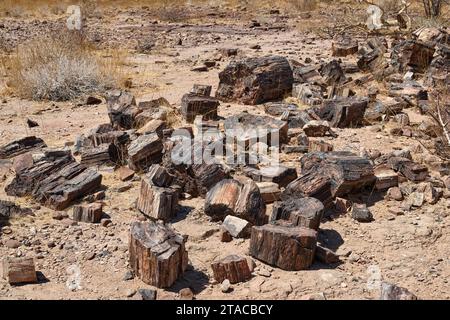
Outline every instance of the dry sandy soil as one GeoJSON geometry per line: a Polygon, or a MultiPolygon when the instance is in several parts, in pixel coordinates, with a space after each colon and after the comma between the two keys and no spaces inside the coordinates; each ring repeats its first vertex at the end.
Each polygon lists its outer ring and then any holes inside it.
{"type": "MultiPolygon", "coordinates": [[[[232,285],[233,291],[224,294],[212,278],[211,261],[229,254],[248,255],[249,240],[236,239],[228,243],[220,242],[219,231],[220,223],[211,222],[203,212],[204,200],[199,198],[181,201],[182,209],[172,224],[178,232],[189,235],[187,246],[190,264],[186,273],[168,290],[158,289],[158,299],[176,299],[180,288],[191,287],[197,299],[300,299],[323,296],[329,299],[377,299],[380,292],[367,286],[373,266],[378,267],[383,279],[409,289],[421,299],[450,299],[450,214],[450,199],[444,196],[436,205],[427,205],[397,216],[391,209],[399,208],[400,202],[384,199],[384,193],[370,192],[350,195],[350,199],[366,202],[375,217],[372,223],[359,223],[352,219],[349,213],[325,219],[320,226],[319,241],[342,256],[342,263],[332,266],[315,262],[310,270],[291,272],[271,267],[257,260],[253,278],[248,282],[232,285]]],[[[320,12],[313,12],[310,19],[284,17],[267,13],[260,18],[267,29],[250,28],[243,11],[217,11],[215,16],[207,16],[212,10],[202,9],[203,20],[186,23],[154,22],[158,19],[146,18],[146,10],[131,9],[114,12],[113,18],[91,17],[87,20],[87,35],[92,38],[98,37],[101,47],[119,47],[127,51],[126,70],[133,83],[131,90],[139,101],[162,96],[178,107],[182,96],[196,83],[211,84],[214,92],[219,82],[218,75],[231,58],[224,58],[207,72],[190,72],[197,63],[217,56],[219,48],[240,48],[240,58],[276,54],[301,61],[308,57],[314,62],[331,59],[331,38],[297,28],[297,23],[320,20],[320,12]],[[136,40],[149,38],[156,39],[156,48],[145,55],[135,51],[136,40]],[[249,49],[254,43],[261,46],[260,50],[249,49]]],[[[37,270],[43,274],[39,283],[12,287],[4,280],[0,279],[0,299],[128,299],[136,289],[151,288],[138,279],[123,280],[128,268],[128,232],[130,224],[140,216],[134,205],[140,186],[139,179],[123,183],[112,172],[103,171],[103,184],[107,187],[104,211],[112,218],[110,227],[81,223],[71,226],[52,219],[52,211],[26,198],[9,198],[4,192],[4,188],[14,175],[9,163],[1,163],[0,197],[34,209],[34,216],[10,220],[8,228],[12,231],[0,234],[0,256],[35,256],[37,270]],[[81,271],[81,288],[72,292],[65,283],[73,276],[67,269],[75,264],[81,271]],[[11,249],[4,245],[10,239],[18,240],[22,246],[11,249]],[[115,190],[124,184],[130,184],[131,188],[123,193],[115,190]]],[[[106,103],[91,107],[77,102],[33,102],[5,95],[0,102],[0,146],[25,135],[40,136],[52,147],[64,147],[66,143],[99,124],[108,122],[106,103]],[[40,126],[29,129],[26,124],[27,117],[36,121],[40,126]]],[[[405,148],[422,151],[412,153],[416,161],[428,163],[431,156],[414,138],[394,137],[388,133],[393,123],[387,122],[357,128],[337,129],[338,137],[329,141],[338,150],[348,150],[359,153],[362,149],[377,149],[384,153],[405,148]]],[[[12,47],[33,32],[64,25],[64,16],[44,24],[37,19],[6,18],[2,23],[1,35],[12,47]]],[[[263,107],[221,103],[218,115],[225,116],[244,110],[256,114],[264,114],[263,107]]],[[[282,163],[297,167],[300,154],[282,155],[282,163]]],[[[407,109],[412,124],[418,124],[425,118],[414,109],[407,109]]],[[[366,95],[368,88],[362,87],[356,91],[366,95]]],[[[356,57],[350,56],[342,61],[352,61],[356,57]]]]}

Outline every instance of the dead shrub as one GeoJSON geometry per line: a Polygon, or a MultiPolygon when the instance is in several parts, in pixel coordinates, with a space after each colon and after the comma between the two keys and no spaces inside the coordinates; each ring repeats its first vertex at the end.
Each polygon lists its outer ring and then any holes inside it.
{"type": "Polygon", "coordinates": [[[83,36],[75,32],[65,32],[48,36],[42,36],[20,45],[7,62],[8,84],[20,97],[36,100],[44,100],[61,101],[74,99],[82,95],[100,92],[115,87],[118,83],[119,75],[116,69],[117,64],[110,60],[100,58],[86,41],[83,36]]]}
{"type": "Polygon", "coordinates": [[[287,6],[292,10],[300,12],[312,11],[316,9],[318,4],[318,0],[286,0],[287,6]]]}

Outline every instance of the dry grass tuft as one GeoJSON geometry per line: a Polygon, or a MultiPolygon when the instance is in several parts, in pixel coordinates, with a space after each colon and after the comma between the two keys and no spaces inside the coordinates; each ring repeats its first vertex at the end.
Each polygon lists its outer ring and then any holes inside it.
{"type": "Polygon", "coordinates": [[[78,33],[68,32],[47,36],[43,36],[20,45],[14,54],[5,61],[8,80],[8,86],[21,97],[36,100],[43,100],[62,101],[74,99],[86,94],[97,93],[117,86],[121,78],[119,62],[119,58],[112,54],[102,58],[96,54],[95,50],[86,42],[83,36],[78,33]]]}

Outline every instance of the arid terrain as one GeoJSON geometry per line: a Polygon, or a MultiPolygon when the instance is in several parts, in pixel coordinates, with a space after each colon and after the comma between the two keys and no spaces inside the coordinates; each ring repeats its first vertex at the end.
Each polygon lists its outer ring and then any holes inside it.
{"type": "MultiPolygon", "coordinates": [[[[0,299],[140,299],[139,289],[157,290],[156,299],[190,298],[189,287],[196,299],[380,299],[379,279],[407,289],[420,299],[450,299],[450,162],[434,143],[445,133],[421,107],[424,99],[431,107],[437,84],[427,81],[430,62],[423,71],[403,70],[380,76],[378,67],[362,68],[358,61],[368,52],[361,49],[371,38],[386,39],[386,51],[379,54],[389,64],[396,59],[390,54],[397,43],[412,37],[423,21],[420,4],[415,3],[411,10],[412,26],[408,31],[369,31],[365,25],[367,5],[350,1],[321,3],[309,8],[254,6],[236,3],[218,5],[194,2],[193,6],[179,5],[174,9],[155,9],[152,4],[91,7],[83,22],[83,35],[102,60],[117,59],[113,72],[121,73],[118,89],[125,90],[135,97],[137,103],[164,97],[174,111],[164,122],[175,128],[193,126],[187,122],[181,108],[183,96],[196,84],[212,86],[211,98],[219,88],[219,75],[230,63],[256,57],[279,56],[287,58],[294,71],[294,86],[297,81],[295,67],[320,66],[335,60],[341,65],[350,89],[355,96],[369,99],[365,117],[357,124],[330,126],[333,134],[309,135],[309,140],[330,143],[334,151],[349,151],[376,166],[383,155],[389,158],[395,152],[428,170],[425,178],[414,182],[398,170],[398,188],[379,190],[373,184],[355,189],[333,198],[333,205],[325,209],[317,234],[317,243],[339,256],[339,262],[326,263],[317,259],[306,269],[289,271],[264,262],[250,255],[250,236],[223,242],[222,220],[215,221],[205,213],[205,195],[194,196],[183,190],[174,215],[168,222],[178,234],[189,236],[184,246],[189,255],[186,271],[168,288],[157,288],[142,281],[130,267],[129,240],[131,223],[147,219],[136,207],[145,173],[138,169],[131,179],[122,179],[118,167],[92,166],[102,177],[102,223],[89,223],[72,220],[73,205],[83,205],[95,201],[88,195],[74,201],[62,210],[55,209],[31,195],[9,196],[5,190],[19,173],[18,166],[27,166],[25,157],[0,157],[0,200],[10,201],[23,208],[30,208],[31,212],[3,218],[0,222],[0,257],[32,257],[37,271],[37,283],[14,285],[0,277],[0,299]],[[253,260],[250,280],[232,284],[229,289],[214,279],[211,263],[228,255],[239,255],[253,260]],[[344,33],[360,46],[358,52],[333,57],[333,46],[344,33]],[[417,98],[420,92],[408,86],[400,93],[392,94],[391,83],[406,83],[406,77],[412,77],[428,95],[428,99],[417,98]],[[354,219],[351,206],[355,203],[366,204],[373,217],[370,222],[360,222],[354,219]],[[396,97],[403,107],[395,112],[387,106],[383,112],[375,108],[374,93],[378,102],[387,105],[396,97]],[[350,205],[343,210],[338,210],[337,200],[350,205]],[[363,25],[345,28],[344,21],[363,25]],[[369,117],[368,109],[380,113],[377,117],[369,117]],[[230,49],[237,49],[236,55],[229,55],[230,49]],[[69,284],[79,281],[75,288],[69,284]]],[[[110,123],[106,90],[63,101],[55,101],[27,98],[16,92],[10,82],[13,69],[5,62],[0,67],[0,147],[26,136],[40,137],[50,149],[71,150],[77,162],[81,161],[76,142],[98,125],[110,123]],[[98,104],[87,104],[87,95],[101,99],[98,104]]],[[[3,13],[0,22],[0,54],[4,61],[15,55],[17,46],[44,34],[66,28],[67,12],[63,7],[58,10],[32,9],[3,13]]],[[[302,127],[291,126],[292,113],[275,116],[267,114],[266,103],[244,104],[237,99],[229,101],[221,100],[217,109],[219,129],[227,117],[245,112],[252,115],[269,116],[289,122],[289,145],[297,146],[302,127]]],[[[295,169],[298,177],[303,175],[300,159],[306,153],[281,150],[280,165],[295,169]]],[[[449,71],[450,38],[445,28],[449,21],[448,11],[444,10],[440,20],[426,26],[446,35],[446,66],[442,67],[444,73],[449,71]]],[[[288,94],[276,100],[303,110],[313,107],[300,95],[288,94]]],[[[228,168],[230,177],[244,180],[243,168],[228,168]]],[[[448,91],[441,96],[440,104],[445,112],[450,110],[448,91]]],[[[270,216],[274,203],[266,203],[265,215],[270,216]]],[[[287,186],[279,186],[282,193],[287,186]]]]}

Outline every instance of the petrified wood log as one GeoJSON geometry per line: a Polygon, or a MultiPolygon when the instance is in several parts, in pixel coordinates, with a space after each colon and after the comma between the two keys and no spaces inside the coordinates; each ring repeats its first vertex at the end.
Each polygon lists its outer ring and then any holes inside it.
{"type": "Polygon", "coordinates": [[[284,270],[301,270],[309,268],[313,261],[317,238],[317,232],[311,229],[300,227],[295,227],[287,225],[281,225],[267,224],[259,227],[254,226],[252,229],[250,244],[250,254],[255,258],[269,264],[280,268],[284,270]]]}
{"type": "Polygon", "coordinates": [[[312,170],[303,174],[298,178],[290,183],[283,192],[281,196],[282,201],[291,198],[308,197],[312,197],[318,199],[324,204],[325,208],[330,208],[333,204],[332,183],[332,179],[328,176],[319,172],[315,172],[312,170]]]}
{"type": "Polygon", "coordinates": [[[406,158],[393,157],[388,160],[388,164],[390,165],[392,169],[401,173],[409,180],[416,182],[425,180],[428,175],[428,168],[424,165],[416,163],[406,158]]]}
{"type": "Polygon", "coordinates": [[[331,127],[337,127],[342,128],[354,126],[361,124],[364,118],[365,111],[368,105],[368,99],[366,98],[351,97],[345,98],[340,97],[332,100],[325,100],[322,106],[314,108],[315,113],[323,120],[328,121],[331,127]]]}
{"type": "Polygon", "coordinates": [[[158,164],[153,164],[149,169],[148,173],[146,174],[146,178],[154,185],[160,187],[169,187],[172,183],[174,179],[174,175],[173,177],[166,168],[158,164]]]}
{"type": "Polygon", "coordinates": [[[257,185],[260,190],[260,191],[262,198],[266,204],[272,203],[279,200],[281,195],[281,192],[279,187],[278,184],[271,182],[258,182],[257,185]]]}
{"type": "Polygon", "coordinates": [[[318,230],[324,211],[324,206],[319,200],[309,197],[304,197],[306,198],[291,199],[281,202],[276,202],[273,206],[272,212],[270,220],[273,222],[280,219],[289,221],[293,223],[293,225],[313,229],[318,230]]]}
{"type": "Polygon", "coordinates": [[[363,47],[361,51],[361,56],[357,62],[358,67],[362,71],[372,71],[379,70],[385,67],[386,63],[386,59],[384,58],[384,54],[387,50],[387,44],[383,40],[375,38],[370,38],[367,43],[367,47],[363,47]]]}
{"type": "Polygon", "coordinates": [[[333,145],[322,140],[310,140],[308,146],[308,152],[329,152],[333,151],[333,145]]]}
{"type": "Polygon", "coordinates": [[[222,283],[225,279],[229,280],[231,284],[248,281],[251,277],[251,274],[246,257],[241,257],[237,255],[230,255],[211,264],[212,271],[213,269],[214,278],[217,282],[222,283]]]}
{"type": "Polygon", "coordinates": [[[77,205],[73,206],[73,220],[76,221],[87,222],[92,223],[96,223],[100,222],[103,213],[102,208],[102,204],[100,203],[90,203],[92,204],[82,205],[77,205]]]}
{"type": "Polygon", "coordinates": [[[141,170],[145,170],[151,166],[152,164],[160,162],[162,157],[163,145],[161,140],[156,133],[152,133],[152,134],[140,136],[135,140],[131,142],[128,148],[128,161],[129,167],[133,170],[137,171],[141,170]]]}
{"type": "Polygon", "coordinates": [[[31,195],[34,199],[51,208],[58,210],[62,210],[68,207],[74,201],[97,190],[101,184],[102,176],[95,171],[88,169],[84,166],[77,163],[70,154],[70,152],[62,151],[46,151],[42,157],[36,160],[32,166],[23,170],[16,175],[12,182],[5,188],[6,193],[11,196],[22,196],[31,195]]]}
{"type": "Polygon", "coordinates": [[[108,111],[108,115],[110,119],[112,125],[117,129],[130,129],[134,127],[135,121],[135,116],[139,113],[134,96],[127,92],[118,90],[108,91],[106,99],[108,111]]]}
{"type": "Polygon", "coordinates": [[[385,166],[380,166],[376,168],[375,168],[374,172],[376,179],[375,188],[378,190],[386,190],[392,187],[394,187],[398,186],[398,174],[394,171],[390,169],[385,166]]]}
{"type": "Polygon", "coordinates": [[[288,122],[288,128],[302,128],[305,124],[314,119],[318,118],[314,113],[309,110],[300,110],[296,104],[292,104],[276,102],[272,102],[264,104],[265,112],[274,117],[283,117],[287,114],[286,119],[280,119],[288,122]]]}
{"type": "Polygon", "coordinates": [[[180,235],[167,226],[153,222],[134,222],[131,226],[129,243],[130,265],[135,274],[144,282],[150,285],[160,288],[165,288],[170,287],[185,270],[188,263],[188,254],[185,248],[186,238],[180,235]]]}
{"type": "Polygon", "coordinates": [[[196,116],[200,115],[206,120],[217,120],[217,109],[220,103],[216,98],[203,95],[197,95],[190,93],[183,95],[181,103],[181,113],[187,122],[191,123],[195,120],[196,116]]]}
{"type": "Polygon", "coordinates": [[[323,79],[325,84],[328,86],[336,86],[346,81],[346,78],[344,73],[338,61],[336,60],[332,60],[332,61],[322,66],[319,71],[323,79]]]}
{"type": "Polygon", "coordinates": [[[102,176],[95,171],[87,168],[75,162],[69,164],[41,181],[37,187],[33,192],[32,195],[36,200],[45,205],[56,210],[62,210],[70,206],[72,202],[96,191],[101,186],[102,176]]]}
{"type": "Polygon", "coordinates": [[[194,84],[193,88],[191,89],[191,93],[196,95],[209,96],[211,95],[212,86],[210,85],[206,85],[194,84]]]}
{"type": "Polygon", "coordinates": [[[324,82],[322,77],[318,71],[318,67],[314,65],[309,65],[311,66],[294,66],[293,69],[293,75],[294,81],[296,84],[300,84],[307,83],[314,84],[322,86],[324,82]]]}
{"type": "Polygon", "coordinates": [[[0,159],[8,159],[27,152],[38,149],[47,147],[43,140],[34,136],[30,136],[14,141],[1,147],[0,148],[0,159]]]}
{"type": "Polygon", "coordinates": [[[266,222],[265,210],[266,208],[258,188],[254,182],[245,183],[244,185],[237,181],[232,179],[225,179],[215,185],[207,194],[205,202],[205,213],[213,218],[213,220],[222,220],[228,215],[233,215],[246,220],[254,224],[259,225],[266,222]]]}
{"type": "Polygon", "coordinates": [[[334,197],[340,197],[353,191],[356,191],[366,186],[370,186],[375,182],[374,169],[370,160],[356,155],[349,152],[329,152],[323,153],[319,152],[309,153],[303,156],[300,160],[302,172],[312,171],[326,175],[332,179],[332,192],[334,197]]]}
{"type": "Polygon", "coordinates": [[[432,61],[435,50],[433,46],[421,42],[416,40],[405,40],[394,46],[392,50],[391,57],[394,62],[399,68],[400,72],[406,72],[409,67],[413,72],[417,72],[422,73],[426,71],[432,61]]]}
{"type": "Polygon", "coordinates": [[[119,154],[116,145],[113,143],[103,143],[97,147],[83,148],[81,155],[81,159],[80,164],[88,166],[93,166],[108,165],[113,166],[118,163],[119,159],[119,154]]]}
{"type": "Polygon", "coordinates": [[[224,123],[225,133],[227,137],[236,139],[239,144],[247,148],[259,141],[263,141],[269,146],[279,146],[283,143],[288,143],[288,127],[287,122],[276,119],[269,116],[262,116],[245,113],[240,113],[242,114],[232,116],[227,118],[224,123]]]}
{"type": "Polygon", "coordinates": [[[137,202],[137,208],[144,214],[154,219],[159,219],[166,222],[175,216],[178,203],[178,193],[176,190],[169,188],[164,188],[153,185],[153,184],[149,177],[144,177],[141,183],[140,193],[137,202]]]}
{"type": "Polygon", "coordinates": [[[302,102],[308,105],[315,106],[321,104],[324,98],[323,93],[324,90],[321,86],[308,83],[301,84],[294,84],[292,92],[292,96],[298,99],[302,102]]]}
{"type": "Polygon", "coordinates": [[[219,75],[220,83],[216,93],[216,97],[223,101],[237,101],[241,103],[253,105],[263,103],[267,101],[276,100],[282,98],[292,90],[293,76],[291,68],[287,59],[279,56],[266,56],[258,58],[251,58],[244,60],[231,62],[219,75]]]}
{"type": "Polygon", "coordinates": [[[37,277],[33,258],[4,257],[3,260],[3,278],[7,280],[9,284],[32,283],[37,283],[37,277]]]}
{"type": "Polygon", "coordinates": [[[228,173],[224,169],[222,165],[217,163],[206,164],[205,162],[201,164],[195,164],[191,166],[189,171],[194,179],[199,193],[203,197],[205,197],[208,191],[216,184],[224,179],[228,178],[228,173]]]}
{"type": "Polygon", "coordinates": [[[335,37],[337,38],[333,40],[332,45],[332,56],[340,57],[344,57],[358,52],[358,43],[357,41],[353,41],[351,38],[347,37],[335,37]]]}
{"type": "Polygon", "coordinates": [[[286,187],[289,183],[297,178],[297,173],[295,168],[290,168],[285,166],[279,165],[275,165],[273,166],[262,167],[259,169],[251,168],[247,167],[243,170],[246,175],[251,178],[255,181],[260,182],[272,182],[276,183],[281,187],[286,187]]]}
{"type": "Polygon", "coordinates": [[[265,202],[263,200],[258,187],[255,182],[249,181],[244,183],[240,191],[240,194],[236,203],[235,210],[235,215],[250,222],[255,225],[261,225],[267,222],[267,218],[265,214],[266,210],[265,202]]]}

